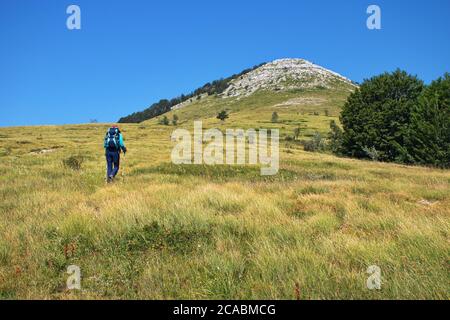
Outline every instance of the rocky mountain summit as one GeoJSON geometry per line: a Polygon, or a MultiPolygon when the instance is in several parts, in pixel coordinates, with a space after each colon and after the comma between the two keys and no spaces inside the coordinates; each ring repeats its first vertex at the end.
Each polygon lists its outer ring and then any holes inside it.
{"type": "Polygon", "coordinates": [[[278,59],[264,65],[231,81],[228,87],[222,94],[223,97],[229,97],[248,96],[258,90],[271,90],[275,91],[297,89],[324,88],[331,88],[340,83],[350,84],[349,88],[355,86],[350,80],[339,74],[303,59],[278,59]]]}

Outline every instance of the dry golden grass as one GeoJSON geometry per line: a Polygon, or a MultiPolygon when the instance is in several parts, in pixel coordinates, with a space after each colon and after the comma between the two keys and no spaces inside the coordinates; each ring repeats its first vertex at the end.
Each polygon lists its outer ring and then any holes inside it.
{"type": "MultiPolygon", "coordinates": [[[[113,298],[162,299],[172,298],[277,299],[295,299],[298,286],[301,299],[449,299],[450,171],[337,158],[331,155],[305,152],[295,143],[281,143],[280,174],[270,178],[261,177],[258,170],[250,167],[217,166],[208,169],[202,166],[185,166],[183,170],[170,163],[172,127],[160,126],[154,120],[144,124],[122,126],[128,150],[118,180],[112,185],[105,184],[102,141],[107,125],[50,126],[0,129],[0,298],[109,299],[113,298]],[[82,274],[82,292],[65,290],[66,268],[72,264],[80,265],[82,274]],[[382,273],[382,290],[366,289],[367,269],[371,265],[379,265],[382,273]],[[70,156],[84,157],[79,171],[62,165],[70,156]]],[[[252,109],[235,111],[236,105],[231,106],[231,119],[223,125],[214,119],[213,111],[204,126],[280,127],[283,135],[289,134],[301,119],[312,130],[324,131],[330,117],[310,115],[299,107],[298,113],[279,111],[280,119],[294,121],[271,125],[270,116],[277,101],[273,100],[258,111],[257,121],[251,118],[252,109]]],[[[192,110],[179,111],[182,127],[192,127],[192,110]]],[[[335,117],[337,102],[328,106],[335,117]]]]}

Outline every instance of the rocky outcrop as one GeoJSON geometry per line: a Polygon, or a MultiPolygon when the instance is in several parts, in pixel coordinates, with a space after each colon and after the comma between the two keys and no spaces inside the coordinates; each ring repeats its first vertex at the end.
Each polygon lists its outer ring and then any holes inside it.
{"type": "Polygon", "coordinates": [[[222,97],[231,97],[248,96],[260,89],[278,91],[283,90],[316,88],[320,87],[325,88],[331,88],[340,83],[346,83],[350,89],[355,85],[348,79],[337,73],[302,59],[279,59],[264,65],[238,78],[231,81],[227,89],[223,92],[222,97]]]}

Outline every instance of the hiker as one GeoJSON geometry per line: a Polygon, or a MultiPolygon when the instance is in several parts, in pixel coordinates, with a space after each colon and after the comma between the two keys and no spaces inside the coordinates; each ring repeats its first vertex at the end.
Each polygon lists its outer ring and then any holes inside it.
{"type": "Polygon", "coordinates": [[[123,137],[118,127],[115,125],[108,129],[104,141],[105,154],[107,163],[107,181],[108,183],[112,182],[114,178],[117,174],[119,170],[120,156],[120,152],[123,151],[125,156],[127,150],[125,146],[123,141],[123,137]]]}

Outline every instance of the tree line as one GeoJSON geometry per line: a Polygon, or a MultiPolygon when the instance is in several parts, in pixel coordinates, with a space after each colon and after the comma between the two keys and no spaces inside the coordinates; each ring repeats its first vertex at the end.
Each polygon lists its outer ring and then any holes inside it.
{"type": "Polygon", "coordinates": [[[158,102],[153,104],[143,111],[133,113],[127,116],[120,118],[118,122],[121,123],[138,123],[158,116],[170,111],[172,107],[195,97],[199,97],[204,94],[211,95],[215,95],[223,93],[228,86],[230,81],[240,77],[264,65],[266,63],[262,63],[251,68],[246,69],[239,73],[226,78],[212,81],[207,83],[201,87],[186,95],[183,94],[170,100],[166,99],[162,99],[158,102]]]}

